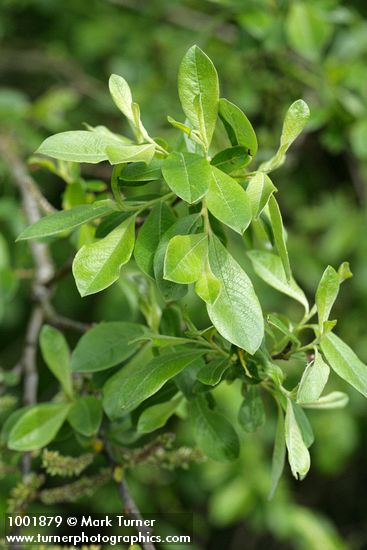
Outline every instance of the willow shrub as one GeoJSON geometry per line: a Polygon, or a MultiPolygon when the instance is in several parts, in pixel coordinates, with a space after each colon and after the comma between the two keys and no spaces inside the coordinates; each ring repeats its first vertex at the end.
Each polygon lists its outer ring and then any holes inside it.
{"type": "Polygon", "coordinates": [[[119,135],[102,126],[60,133],[45,139],[37,153],[57,160],[37,159],[71,183],[64,196],[64,210],[45,217],[22,232],[18,240],[73,237],[78,249],[71,268],[81,297],[101,292],[119,279],[121,267],[134,260],[152,291],[141,307],[146,323],[106,322],[95,325],[81,337],[71,355],[63,334],[46,324],[41,331],[40,344],[45,361],[60,384],[63,397],[29,407],[14,419],[6,439],[9,448],[20,453],[48,446],[65,422],[80,436],[92,437],[102,428],[108,440],[110,422],[131,433],[135,442],[145,433],[154,438],[176,412],[183,422],[191,423],[198,448],[214,461],[234,461],[239,456],[241,441],[240,429],[252,433],[265,422],[263,394],[271,394],[278,416],[273,455],[271,495],[275,490],[287,457],[293,476],[302,480],[309,470],[313,432],[306,413],[307,409],[332,409],[346,406],[349,397],[340,391],[324,392],[331,370],[367,397],[367,368],[334,332],[336,321],[329,318],[342,282],[351,276],[348,264],[326,268],[316,290],[314,305],[310,305],[305,294],[293,278],[282,217],[270,173],[284,163],[287,151],[309,120],[309,109],[303,100],[294,101],[285,116],[278,150],[273,158],[256,166],[257,138],[251,123],[239,107],[220,96],[217,71],[210,59],[195,45],[184,56],[178,74],[178,90],[185,122],[167,118],[179,135],[176,148],[158,138],[152,138],[142,123],[138,104],[134,102],[128,83],[120,76],[112,75],[109,84],[112,99],[128,121],[135,139],[119,135]],[[243,251],[251,261],[255,274],[273,288],[298,302],[305,312],[296,323],[282,312],[265,314],[248,275],[228,249],[227,235],[232,231],[240,235],[243,251]],[[230,383],[240,379],[243,398],[235,427],[218,408],[212,391],[219,385],[230,383]],[[98,163],[106,161],[112,165],[111,194],[102,193],[97,184],[80,179],[78,163],[98,163]],[[191,284],[212,324],[199,330],[181,303],[191,284]],[[294,388],[287,387],[287,360],[296,358],[304,367],[294,388]],[[226,149],[214,152],[211,147],[213,132],[222,123],[229,140],[226,149]]]}

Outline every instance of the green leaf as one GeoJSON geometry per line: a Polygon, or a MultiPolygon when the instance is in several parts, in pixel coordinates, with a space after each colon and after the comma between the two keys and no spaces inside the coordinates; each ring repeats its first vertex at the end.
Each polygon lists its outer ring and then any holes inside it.
{"type": "Polygon", "coordinates": [[[97,218],[102,217],[114,211],[114,207],[112,201],[98,201],[89,205],[83,205],[77,206],[68,210],[60,211],[42,218],[40,220],[28,227],[18,236],[17,241],[29,239],[40,238],[52,236],[66,231],[70,231],[97,218]]]}
{"type": "Polygon", "coordinates": [[[344,262],[339,266],[338,271],[338,273],[340,281],[340,283],[341,283],[350,278],[353,277],[353,273],[351,272],[349,262],[344,262]]]}
{"type": "MultiPolygon", "coordinates": [[[[123,375],[123,369],[121,369],[111,376],[105,383],[103,389],[103,396],[102,401],[103,409],[111,420],[115,420],[126,416],[126,412],[121,408],[120,403],[121,385],[120,380],[123,375]]],[[[141,366],[141,364],[145,364],[149,363],[153,356],[151,346],[147,345],[141,348],[136,354],[123,368],[128,368],[132,370],[141,366]]]]}
{"type": "Polygon", "coordinates": [[[151,161],[155,153],[155,144],[131,145],[125,145],[122,143],[120,144],[110,145],[106,147],[106,152],[109,162],[113,165],[131,162],[143,162],[149,164],[151,161]]]}
{"type": "Polygon", "coordinates": [[[280,258],[271,252],[263,250],[252,250],[247,252],[248,255],[252,263],[255,273],[270,286],[294,299],[303,305],[307,313],[309,309],[309,307],[307,299],[302,289],[300,288],[292,277],[287,281],[282,263],[280,258]]]}
{"type": "Polygon", "coordinates": [[[73,393],[71,372],[70,365],[70,351],[67,343],[62,333],[56,329],[48,325],[44,325],[40,333],[40,346],[43,358],[48,367],[60,383],[67,396],[72,397],[73,393]]]}
{"type": "Polygon", "coordinates": [[[205,263],[201,273],[195,284],[195,291],[198,296],[204,301],[209,304],[213,305],[216,301],[220,293],[221,289],[221,283],[219,279],[214,275],[210,267],[208,258],[205,263]]]}
{"type": "Polygon", "coordinates": [[[305,444],[298,424],[295,415],[292,403],[290,399],[287,399],[287,404],[285,420],[285,438],[288,451],[288,459],[294,478],[302,480],[307,474],[310,467],[310,457],[309,452],[305,444]]]}
{"type": "Polygon", "coordinates": [[[271,180],[268,175],[263,172],[256,172],[255,175],[250,178],[248,185],[246,189],[247,196],[248,196],[251,204],[252,214],[255,219],[259,219],[258,218],[268,203],[270,197],[273,193],[277,191],[271,180]]]}
{"type": "Polygon", "coordinates": [[[277,425],[272,458],[271,485],[268,497],[269,500],[273,498],[284,469],[285,459],[286,454],[285,433],[284,417],[283,412],[280,406],[278,404],[278,416],[277,425]]]}
{"type": "Polygon", "coordinates": [[[240,234],[242,234],[251,222],[252,214],[250,201],[244,189],[232,178],[214,166],[212,168],[212,178],[206,198],[206,203],[209,210],[216,218],[240,234]]]}
{"type": "Polygon", "coordinates": [[[238,415],[238,421],[240,425],[245,431],[250,433],[254,432],[265,423],[265,411],[262,399],[258,388],[253,386],[249,386],[244,399],[240,407],[238,415]]]}
{"type": "Polygon", "coordinates": [[[320,56],[322,49],[329,37],[333,28],[329,17],[321,11],[319,6],[305,1],[297,1],[292,3],[286,20],[286,30],[289,42],[293,49],[302,56],[312,61],[317,61],[320,56]]]}
{"type": "Polygon", "coordinates": [[[142,325],[132,323],[122,322],[107,322],[96,325],[84,334],[80,339],[72,354],[71,367],[73,372],[96,372],[104,370],[114,366],[125,360],[138,350],[140,344],[132,341],[146,334],[146,328],[142,325]]]}
{"type": "Polygon", "coordinates": [[[118,176],[119,180],[122,180],[122,186],[126,182],[148,182],[158,180],[162,177],[161,169],[162,163],[160,160],[154,160],[148,164],[144,162],[136,162],[123,166],[121,171],[118,176]]]}
{"type": "Polygon", "coordinates": [[[99,125],[94,127],[89,125],[89,124],[84,123],[84,125],[87,129],[88,131],[98,133],[98,134],[113,138],[118,140],[118,142],[127,144],[131,144],[133,143],[131,139],[127,137],[117,133],[113,132],[103,125],[99,125]]]}
{"type": "Polygon", "coordinates": [[[176,120],[170,116],[167,116],[167,119],[170,124],[175,128],[181,130],[184,134],[189,135],[191,134],[191,128],[185,124],[182,123],[176,120]]]}
{"type": "Polygon", "coordinates": [[[31,409],[33,405],[28,405],[17,409],[12,412],[6,419],[2,424],[1,428],[0,441],[1,445],[7,445],[9,439],[9,435],[13,427],[20,418],[26,411],[31,409]]]}
{"type": "Polygon", "coordinates": [[[164,279],[178,283],[185,284],[194,283],[202,274],[204,262],[207,256],[208,243],[207,242],[207,235],[204,233],[189,235],[179,235],[175,236],[169,241],[165,256],[164,267],[164,279]]]}
{"type": "Polygon", "coordinates": [[[140,416],[138,422],[137,429],[139,433],[148,433],[158,429],[162,427],[166,424],[169,419],[175,412],[182,400],[182,395],[179,396],[166,402],[157,404],[147,408],[143,412],[140,416]]]}
{"type": "Polygon", "coordinates": [[[178,87],[179,95],[183,110],[186,116],[191,123],[195,130],[199,130],[207,146],[209,147],[216,124],[218,110],[219,92],[219,85],[217,72],[213,64],[206,54],[196,45],[191,47],[185,55],[180,65],[178,79],[178,87]]]}
{"type": "Polygon", "coordinates": [[[260,166],[259,171],[268,172],[274,170],[283,164],[287,150],[302,131],[310,116],[310,112],[307,104],[303,100],[299,99],[290,106],[286,114],[283,125],[280,143],[278,150],[274,157],[260,166]]]}
{"type": "Polygon", "coordinates": [[[113,230],[117,227],[124,221],[131,216],[131,212],[127,211],[121,212],[123,211],[117,211],[110,214],[108,214],[100,223],[97,227],[94,236],[97,239],[106,237],[113,230]]]}
{"type": "Polygon", "coordinates": [[[121,112],[125,115],[134,131],[139,142],[147,139],[149,136],[140,119],[140,113],[139,106],[133,102],[130,87],[124,78],[115,74],[111,74],[109,81],[109,89],[113,100],[121,112]]]}
{"type": "Polygon", "coordinates": [[[132,97],[130,88],[128,84],[124,78],[115,74],[111,74],[109,81],[109,88],[112,98],[116,105],[123,114],[134,124],[134,118],[132,108],[132,97]]]}
{"type": "Polygon", "coordinates": [[[153,208],[139,231],[135,246],[134,255],[136,262],[142,271],[153,278],[154,276],[154,269],[153,265],[154,261],[154,257],[160,240],[162,236],[172,225],[176,219],[172,211],[164,202],[160,202],[153,208]]]}
{"type": "Polygon", "coordinates": [[[287,111],[284,121],[281,135],[280,146],[282,153],[285,153],[300,134],[308,121],[310,115],[310,111],[308,106],[301,98],[293,103],[291,105],[287,111]]]}
{"type": "Polygon", "coordinates": [[[317,350],[315,351],[315,360],[309,363],[303,373],[297,394],[297,403],[302,404],[317,401],[319,398],[328,380],[330,370],[329,366],[325,363],[317,350]]]}
{"type": "Polygon", "coordinates": [[[357,356],[349,346],[333,333],[330,332],[323,335],[320,342],[321,349],[327,361],[331,367],[340,377],[346,381],[366,397],[367,397],[367,367],[357,356]]]}
{"type": "Polygon", "coordinates": [[[42,154],[61,160],[76,162],[97,163],[108,159],[106,148],[109,146],[119,146],[124,143],[116,137],[102,133],[86,131],[68,131],[53,135],[44,140],[36,152],[42,154]]]}
{"type": "Polygon", "coordinates": [[[255,157],[258,147],[256,135],[250,122],[246,116],[239,107],[222,97],[219,101],[219,115],[222,121],[223,122],[229,138],[233,146],[240,145],[246,148],[249,155],[255,157]]]}
{"type": "Polygon", "coordinates": [[[314,435],[312,427],[306,414],[301,406],[294,402],[292,403],[294,414],[304,442],[307,448],[311,447],[314,442],[314,435]]]}
{"type": "Polygon", "coordinates": [[[287,281],[289,282],[292,276],[291,271],[288,253],[286,244],[285,233],[281,213],[277,202],[273,195],[271,195],[268,202],[268,206],[273,234],[275,245],[283,265],[284,270],[287,281]]]}
{"type": "Polygon", "coordinates": [[[209,162],[204,158],[194,153],[184,152],[183,153],[173,152],[164,160],[162,171],[165,181],[173,192],[182,199],[190,204],[194,203],[201,199],[208,191],[212,176],[209,162]]]}
{"type": "Polygon", "coordinates": [[[227,358],[218,358],[220,359],[215,359],[206,364],[198,371],[197,375],[197,379],[204,384],[213,386],[219,383],[225,371],[229,368],[231,364],[227,358]]]}
{"type": "Polygon", "coordinates": [[[199,359],[205,351],[189,350],[184,351],[177,351],[163,354],[153,358],[150,362],[131,363],[123,367],[118,373],[108,380],[104,387],[104,402],[108,401],[116,396],[116,383],[119,387],[118,402],[116,405],[125,412],[135,409],[138,405],[157,392],[165,383],[191,364],[199,359]]]}
{"type": "Polygon", "coordinates": [[[193,342],[192,340],[180,337],[176,337],[174,336],[151,333],[147,330],[145,335],[133,340],[132,342],[151,342],[153,347],[170,347],[179,345],[183,345],[192,344],[193,342]]]}
{"type": "Polygon", "coordinates": [[[200,357],[197,361],[194,362],[174,377],[174,383],[188,401],[191,401],[197,397],[198,393],[203,385],[197,380],[197,374],[205,364],[204,358],[200,357]]]}
{"type": "Polygon", "coordinates": [[[99,399],[93,396],[85,396],[79,398],[73,405],[69,412],[67,420],[75,431],[87,437],[89,437],[97,433],[101,424],[103,411],[101,403],[99,399]]]}
{"type": "Polygon", "coordinates": [[[128,262],[133,252],[135,235],[135,217],[133,216],[126,220],[105,237],[95,242],[83,246],[76,255],[73,262],[73,273],[78,290],[82,297],[96,293],[108,287],[116,281],[119,277],[121,267],[128,262]]]}
{"type": "Polygon", "coordinates": [[[176,235],[184,235],[195,231],[198,226],[201,222],[201,218],[200,214],[193,214],[180,219],[167,230],[162,237],[158,245],[154,258],[154,273],[158,287],[167,300],[176,300],[185,295],[186,289],[181,285],[163,279],[164,267],[164,263],[167,247],[170,239],[176,235]]]}
{"type": "Polygon", "coordinates": [[[223,150],[218,153],[212,158],[211,163],[214,167],[215,166],[222,171],[229,174],[240,169],[244,167],[251,162],[252,158],[248,153],[248,148],[241,146],[235,146],[223,150]]]}
{"type": "Polygon", "coordinates": [[[65,420],[70,409],[70,404],[58,404],[49,403],[45,404],[36,405],[24,413],[14,425],[9,435],[8,447],[13,450],[20,451],[30,451],[42,448],[49,444],[55,437],[65,420]]]}
{"type": "Polygon", "coordinates": [[[207,304],[208,314],[213,324],[221,335],[232,343],[252,354],[258,349],[262,341],[264,332],[264,323],[261,308],[250,279],[217,238],[214,236],[210,241],[209,252],[209,261],[214,274],[221,281],[222,289],[219,296],[213,305],[207,304]]]}
{"type": "Polygon", "coordinates": [[[318,399],[317,401],[304,403],[301,404],[303,408],[308,408],[325,410],[332,409],[344,408],[349,402],[349,398],[347,394],[338,391],[334,391],[318,399]]]}
{"type": "Polygon", "coordinates": [[[221,414],[209,408],[204,397],[199,397],[191,403],[191,416],[193,420],[195,438],[200,449],[211,459],[222,462],[233,461],[239,456],[240,448],[240,444],[238,436],[234,429],[227,419],[221,414]]]}
{"type": "Polygon", "coordinates": [[[320,329],[323,330],[324,322],[328,320],[331,309],[338,295],[340,284],[340,277],[333,267],[328,266],[324,272],[318,286],[316,293],[316,302],[320,329]]]}

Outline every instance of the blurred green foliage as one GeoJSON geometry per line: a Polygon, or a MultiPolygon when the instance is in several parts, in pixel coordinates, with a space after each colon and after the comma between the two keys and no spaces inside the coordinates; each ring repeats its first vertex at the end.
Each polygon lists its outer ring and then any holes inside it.
{"type": "MultiPolygon", "coordinates": [[[[180,116],[176,84],[178,62],[188,47],[196,42],[214,59],[223,85],[222,94],[230,96],[246,112],[257,132],[262,149],[269,156],[276,146],[279,128],[287,106],[301,96],[311,107],[311,121],[304,136],[290,153],[287,164],[274,174],[289,232],[289,247],[295,275],[307,292],[315,287],[327,262],[336,267],[344,260],[349,260],[355,277],[344,286],[335,313],[346,341],[367,361],[367,343],[364,320],[367,309],[367,250],[366,227],[367,167],[367,23],[365,2],[334,0],[212,0],[153,0],[146,2],[135,0],[3,0],[0,9],[0,134],[10,134],[17,144],[26,159],[49,133],[82,127],[83,121],[93,125],[103,120],[112,129],[127,131],[107,95],[106,80],[113,71],[129,80],[151,135],[173,135],[163,113],[180,116]]],[[[364,497],[367,417],[362,398],[333,378],[331,387],[349,392],[352,401],[346,409],[311,415],[317,441],[312,449],[314,471],[302,484],[284,480],[274,500],[267,502],[271,449],[275,418],[254,435],[247,435],[242,455],[234,466],[208,462],[186,471],[164,472],[140,466],[131,481],[138,502],[148,503],[142,510],[193,510],[199,519],[197,548],[244,548],[265,548],[331,550],[365,548],[366,506],[364,497]]],[[[17,361],[30,305],[28,277],[31,261],[26,244],[13,244],[24,223],[18,197],[4,161],[0,165],[0,334],[1,356],[0,384],[6,384],[14,398],[11,404],[0,396],[0,422],[18,405],[17,381],[6,379],[6,373],[17,361]]],[[[134,273],[126,273],[119,283],[101,296],[80,300],[70,276],[61,283],[54,300],[61,313],[88,321],[138,318],[139,291],[134,273]]],[[[120,510],[113,485],[100,489],[92,500],[68,505],[68,511],[78,509],[104,512],[120,510]]],[[[46,197],[58,207],[64,187],[61,179],[39,170],[33,173],[46,197]]],[[[258,290],[266,310],[281,308],[291,315],[300,315],[296,305],[260,284],[258,290]]],[[[67,242],[52,247],[57,263],[62,264],[72,253],[67,242]]],[[[1,478],[0,508],[3,512],[14,475],[1,478]]],[[[232,385],[217,397],[230,412],[236,407],[232,385]]],[[[40,393],[46,396],[51,379],[45,370],[42,374],[40,393]]],[[[87,174],[94,179],[106,178],[104,171],[87,174]]],[[[191,434],[180,432],[179,441],[186,442],[191,434]]],[[[270,418],[275,414],[269,404],[267,412],[270,418]]]]}

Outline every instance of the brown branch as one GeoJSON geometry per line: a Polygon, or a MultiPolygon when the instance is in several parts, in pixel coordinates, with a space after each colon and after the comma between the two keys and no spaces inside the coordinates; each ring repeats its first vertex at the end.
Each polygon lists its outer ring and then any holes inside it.
{"type": "Polygon", "coordinates": [[[50,288],[54,287],[56,283],[68,275],[71,271],[73,259],[71,258],[70,258],[53,274],[52,278],[47,281],[46,286],[50,288]]]}
{"type": "MultiPolygon", "coordinates": [[[[14,141],[4,136],[0,136],[0,154],[7,164],[16,184],[20,191],[22,198],[24,210],[29,224],[34,223],[40,219],[40,209],[47,214],[56,212],[56,210],[41,193],[36,183],[27,170],[25,165],[20,159],[16,151],[14,141]]],[[[37,260],[36,267],[40,263],[45,265],[45,260],[37,260]]],[[[39,248],[47,249],[46,245],[41,246],[37,243],[39,248]]]]}
{"type": "MultiPolygon", "coordinates": [[[[47,202],[41,194],[17,153],[15,144],[10,138],[0,137],[0,154],[8,165],[9,170],[21,195],[23,208],[28,222],[32,224],[41,218],[39,207],[44,208],[47,202]]],[[[37,400],[38,376],[36,360],[38,338],[44,317],[43,310],[40,304],[36,304],[32,310],[26,331],[25,344],[19,364],[22,368],[24,385],[23,392],[23,401],[25,405],[34,405],[37,400]]],[[[45,283],[54,275],[54,267],[46,244],[31,241],[29,245],[35,266],[35,276],[32,286],[32,292],[34,296],[41,294],[45,297],[45,283]]],[[[30,453],[24,453],[22,461],[22,474],[24,479],[29,474],[31,462],[30,453]]]]}
{"type": "Polygon", "coordinates": [[[91,327],[92,329],[92,324],[85,323],[60,315],[53,311],[53,313],[49,315],[45,312],[45,319],[53,326],[61,330],[72,330],[78,332],[83,333],[87,332],[91,327]]]}
{"type": "MultiPolygon", "coordinates": [[[[126,480],[122,479],[121,481],[116,481],[117,488],[124,507],[124,512],[132,517],[133,519],[140,520],[136,528],[139,534],[140,534],[144,537],[148,537],[148,529],[145,529],[143,525],[139,527],[139,523],[143,523],[143,518],[129,490],[126,480]]],[[[109,441],[103,437],[105,452],[113,472],[118,465],[114,458],[109,441]]],[[[156,550],[155,546],[149,542],[140,542],[144,550],[156,550]]]]}
{"type": "MultiPolygon", "coordinates": [[[[85,332],[89,326],[59,315],[54,309],[50,301],[50,297],[55,283],[64,273],[56,273],[50,254],[48,246],[44,243],[30,241],[29,246],[35,267],[32,285],[32,297],[36,302],[31,312],[26,331],[24,348],[20,359],[16,367],[23,375],[23,405],[34,405],[37,401],[38,380],[37,361],[37,351],[39,335],[43,323],[46,319],[53,324],[65,328],[71,328],[80,332],[85,332]]],[[[40,210],[50,212],[55,210],[42,195],[18,153],[15,142],[9,137],[0,135],[0,155],[6,163],[13,180],[20,193],[24,212],[29,224],[37,222],[41,217],[40,210]]],[[[31,470],[31,454],[27,452],[22,455],[21,470],[23,481],[27,480],[31,470]]],[[[21,550],[16,543],[11,547],[15,550],[21,550]]]]}

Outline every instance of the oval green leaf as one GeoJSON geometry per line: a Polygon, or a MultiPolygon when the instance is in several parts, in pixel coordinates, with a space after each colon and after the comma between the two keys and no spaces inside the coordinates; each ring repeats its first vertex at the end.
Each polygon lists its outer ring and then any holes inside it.
{"type": "Polygon", "coordinates": [[[302,480],[307,474],[310,467],[310,454],[304,442],[300,428],[297,422],[292,403],[290,399],[287,399],[287,404],[285,420],[285,438],[288,451],[288,459],[294,478],[302,480]]]}
{"type": "Polygon", "coordinates": [[[232,343],[252,354],[258,349],[262,341],[264,333],[264,322],[261,308],[251,282],[247,275],[217,238],[213,237],[210,242],[209,253],[210,264],[214,274],[219,279],[222,289],[214,305],[207,304],[208,314],[213,324],[221,335],[232,343]]]}
{"type": "Polygon", "coordinates": [[[36,152],[42,154],[61,160],[76,162],[97,163],[109,159],[105,149],[109,146],[118,146],[122,144],[122,141],[110,134],[88,131],[68,131],[53,135],[46,139],[40,146],[36,152]]]}
{"type": "Polygon", "coordinates": [[[133,252],[135,236],[135,217],[133,216],[126,220],[105,237],[93,243],[85,245],[79,250],[74,259],[73,264],[73,273],[78,290],[82,297],[96,293],[108,287],[116,281],[119,277],[121,266],[128,262],[133,252]]]}
{"type": "Polygon", "coordinates": [[[50,403],[37,405],[26,411],[18,420],[13,427],[9,435],[8,443],[8,447],[13,450],[20,451],[30,451],[44,447],[50,443],[55,437],[65,420],[70,409],[70,404],[56,404],[50,403]]]}
{"type": "Polygon", "coordinates": [[[251,222],[252,217],[251,204],[245,190],[232,178],[214,166],[212,168],[212,178],[210,184],[209,190],[206,197],[206,203],[209,210],[216,218],[240,234],[242,234],[251,222]]]}
{"type": "Polygon", "coordinates": [[[211,168],[209,162],[204,158],[194,153],[184,152],[182,153],[172,152],[163,163],[162,171],[165,181],[173,192],[182,199],[190,204],[194,203],[201,199],[208,191],[211,180],[211,168]]]}
{"type": "Polygon", "coordinates": [[[240,444],[238,436],[231,424],[223,415],[210,409],[204,397],[199,397],[192,402],[191,407],[191,417],[193,421],[195,438],[200,449],[211,459],[222,462],[233,461],[239,456],[240,448],[240,444]]]}
{"type": "Polygon", "coordinates": [[[82,336],[72,354],[71,367],[73,372],[98,372],[114,366],[125,360],[138,350],[140,344],[132,341],[146,334],[146,328],[142,325],[120,321],[122,322],[107,322],[99,324],[91,329],[82,336]]]}
{"type": "Polygon", "coordinates": [[[40,333],[40,348],[45,362],[51,371],[60,383],[67,396],[72,398],[73,391],[70,364],[70,350],[63,334],[55,328],[48,325],[44,325],[40,333]]]}
{"type": "Polygon", "coordinates": [[[253,157],[255,156],[258,148],[257,140],[255,132],[249,120],[239,107],[222,97],[219,101],[219,115],[224,125],[230,140],[233,146],[239,145],[245,147],[249,155],[253,157]]]}
{"type": "Polygon", "coordinates": [[[154,276],[154,256],[161,238],[166,231],[172,226],[176,219],[171,209],[164,203],[161,202],[152,209],[152,210],[146,219],[138,234],[134,251],[134,255],[136,262],[142,271],[153,278],[154,276]]]}
{"type": "Polygon", "coordinates": [[[114,211],[113,203],[109,201],[98,201],[91,205],[83,205],[77,206],[68,210],[61,211],[42,218],[34,224],[28,227],[18,236],[17,241],[38,238],[42,238],[52,236],[66,231],[70,231],[97,218],[105,216],[114,211]]]}
{"type": "Polygon", "coordinates": [[[249,386],[244,399],[240,407],[238,415],[238,421],[243,430],[249,433],[254,432],[265,423],[265,411],[263,402],[258,388],[253,386],[249,386]]]}
{"type": "Polygon", "coordinates": [[[93,396],[85,396],[79,398],[72,406],[69,412],[67,419],[73,429],[84,436],[89,437],[97,433],[99,429],[102,419],[102,414],[103,414],[101,402],[99,399],[93,396]]]}
{"type": "Polygon", "coordinates": [[[367,397],[367,367],[357,356],[349,346],[333,333],[327,333],[322,336],[320,344],[322,351],[327,361],[333,370],[341,377],[366,397],[367,397]]]}
{"type": "Polygon", "coordinates": [[[198,280],[202,273],[204,262],[207,256],[208,245],[207,240],[207,235],[204,233],[189,235],[177,235],[170,240],[166,251],[164,266],[164,278],[177,283],[186,284],[193,283],[198,280]]]}
{"type": "Polygon", "coordinates": [[[169,401],[162,403],[157,404],[147,408],[143,412],[140,416],[138,422],[137,429],[139,433],[148,433],[163,427],[174,413],[182,400],[182,395],[181,395],[169,401]]]}
{"type": "Polygon", "coordinates": [[[164,269],[164,263],[167,247],[170,239],[176,235],[184,235],[195,231],[198,226],[201,222],[201,218],[200,214],[192,214],[180,219],[167,230],[162,237],[158,245],[154,258],[153,266],[155,278],[159,289],[167,300],[176,300],[184,296],[186,292],[186,287],[173,282],[169,281],[163,279],[164,269]]]}
{"type": "Polygon", "coordinates": [[[178,90],[181,103],[184,112],[194,128],[200,132],[207,146],[209,147],[216,124],[218,110],[219,92],[219,85],[217,72],[212,62],[209,58],[198,46],[194,45],[186,53],[180,65],[178,77],[178,90]]]}
{"type": "Polygon", "coordinates": [[[303,373],[297,393],[297,403],[302,405],[305,403],[314,402],[318,400],[328,380],[330,370],[329,366],[325,363],[317,350],[315,351],[315,360],[309,363],[303,373]]]}
{"type": "Polygon", "coordinates": [[[118,406],[120,410],[125,412],[133,410],[135,408],[146,399],[157,392],[165,383],[191,364],[196,361],[203,355],[204,351],[190,350],[186,351],[172,352],[166,353],[154,358],[148,362],[141,362],[137,365],[135,361],[121,368],[121,370],[108,380],[104,387],[104,403],[108,402],[111,398],[111,396],[116,397],[116,383],[118,388],[118,402],[113,406],[118,406]]]}
{"type": "Polygon", "coordinates": [[[247,253],[252,263],[255,273],[270,286],[294,299],[303,305],[307,313],[309,309],[309,307],[307,299],[302,289],[298,285],[292,277],[289,281],[287,281],[282,263],[280,257],[266,250],[252,250],[247,253]]]}
{"type": "Polygon", "coordinates": [[[324,322],[329,319],[330,312],[339,292],[340,282],[340,277],[333,267],[328,266],[325,270],[319,283],[316,293],[316,302],[318,314],[320,329],[323,329],[324,322]]]}

